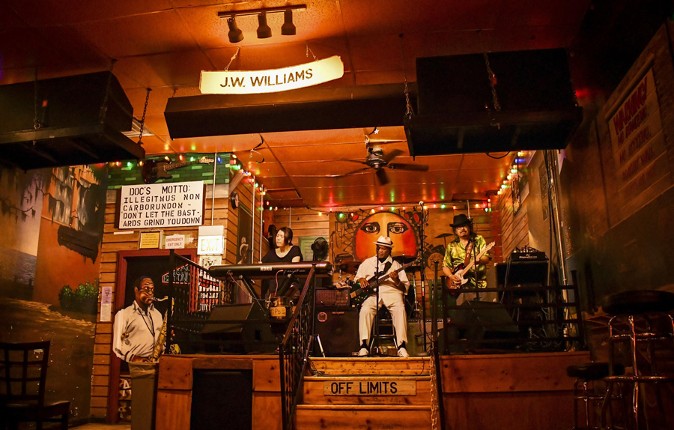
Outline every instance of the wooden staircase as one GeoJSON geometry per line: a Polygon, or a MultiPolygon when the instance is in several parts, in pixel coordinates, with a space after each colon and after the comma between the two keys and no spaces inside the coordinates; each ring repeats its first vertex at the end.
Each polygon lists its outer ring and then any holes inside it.
{"type": "Polygon", "coordinates": [[[304,378],[303,398],[297,408],[296,417],[296,429],[431,429],[431,363],[429,357],[393,358],[384,357],[346,358],[310,358],[311,375],[304,378]]]}

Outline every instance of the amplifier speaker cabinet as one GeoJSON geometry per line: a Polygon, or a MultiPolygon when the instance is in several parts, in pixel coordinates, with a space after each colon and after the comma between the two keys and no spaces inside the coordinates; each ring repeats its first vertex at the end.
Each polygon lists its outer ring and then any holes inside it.
{"type": "MultiPolygon", "coordinates": [[[[316,310],[316,318],[314,326],[315,333],[319,336],[323,350],[326,356],[351,356],[359,345],[358,324],[358,310],[350,308],[342,311],[332,310],[316,310]]],[[[317,357],[322,355],[318,342],[315,342],[315,348],[314,353],[317,357]]]]}
{"type": "Polygon", "coordinates": [[[270,323],[266,321],[263,310],[256,303],[246,304],[222,305],[213,307],[208,322],[203,328],[201,334],[209,352],[250,353],[272,353],[277,348],[276,339],[272,332],[270,323]]]}

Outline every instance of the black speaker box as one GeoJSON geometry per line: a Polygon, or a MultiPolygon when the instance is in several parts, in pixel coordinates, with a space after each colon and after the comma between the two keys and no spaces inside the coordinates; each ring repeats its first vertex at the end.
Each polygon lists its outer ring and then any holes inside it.
{"type": "Polygon", "coordinates": [[[463,303],[460,307],[449,311],[449,324],[439,332],[440,351],[444,351],[447,345],[451,352],[465,352],[478,349],[507,349],[517,346],[517,339],[520,335],[519,329],[503,304],[496,302],[468,301],[463,303]]]}
{"type": "Polygon", "coordinates": [[[207,323],[204,326],[201,332],[202,338],[205,342],[207,352],[252,353],[273,353],[277,346],[276,339],[271,330],[271,326],[266,317],[261,307],[255,303],[244,304],[222,305],[213,307],[207,323]]]}
{"type": "Polygon", "coordinates": [[[479,54],[418,58],[416,62],[418,93],[418,115],[406,120],[405,124],[410,155],[433,155],[457,153],[508,151],[520,149],[557,149],[565,147],[570,134],[582,120],[582,109],[577,106],[571,82],[567,54],[564,49],[539,50],[490,53],[486,56],[479,54]]]}
{"type": "Polygon", "coordinates": [[[121,133],[132,129],[133,108],[119,82],[111,72],[95,73],[0,86],[0,111],[3,115],[0,125],[0,142],[5,150],[0,159],[26,169],[63,165],[92,164],[115,160],[140,159],[145,156],[142,147],[121,133]],[[36,121],[40,126],[35,128],[36,121]]]}
{"type": "MultiPolygon", "coordinates": [[[[357,309],[349,309],[341,311],[323,310],[317,309],[314,330],[319,337],[324,352],[326,356],[350,356],[358,347],[360,343],[358,329],[358,313],[357,309]]],[[[317,357],[323,355],[316,339],[314,353],[317,357]]]]}

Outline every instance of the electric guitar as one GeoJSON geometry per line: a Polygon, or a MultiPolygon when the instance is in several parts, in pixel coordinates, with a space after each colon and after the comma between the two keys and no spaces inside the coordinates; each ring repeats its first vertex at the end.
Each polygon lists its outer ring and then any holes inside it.
{"type": "Polygon", "coordinates": [[[393,273],[397,273],[411,266],[419,263],[420,259],[418,258],[411,262],[404,264],[399,268],[377,278],[377,274],[368,280],[368,284],[364,287],[361,287],[359,282],[354,281],[350,281],[351,291],[349,295],[351,304],[354,305],[360,306],[368,296],[375,292],[376,292],[376,286],[380,283],[386,281],[393,273]]]}
{"type": "Polygon", "coordinates": [[[483,249],[478,254],[475,259],[471,259],[471,260],[467,265],[461,264],[454,269],[453,274],[460,278],[460,286],[453,288],[449,288],[450,295],[455,297],[460,294],[461,287],[467,283],[468,279],[463,277],[475,265],[475,261],[479,260],[483,256],[494,246],[495,246],[495,242],[491,242],[483,249]]]}
{"type": "Polygon", "coordinates": [[[146,184],[150,184],[154,183],[159,179],[169,179],[173,177],[168,172],[168,171],[193,164],[210,164],[214,162],[214,159],[205,157],[201,157],[197,162],[189,161],[181,161],[171,162],[160,160],[145,160],[141,172],[143,179],[146,184]]]}

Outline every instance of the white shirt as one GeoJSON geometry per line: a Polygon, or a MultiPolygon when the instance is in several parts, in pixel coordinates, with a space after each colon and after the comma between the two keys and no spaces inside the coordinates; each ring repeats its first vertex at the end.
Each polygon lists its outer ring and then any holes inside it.
{"type": "Polygon", "coordinates": [[[155,343],[157,342],[163,323],[163,319],[161,313],[151,305],[148,307],[147,312],[143,311],[135,301],[133,304],[117,312],[115,316],[113,330],[113,351],[119,358],[128,362],[132,361],[135,356],[148,357],[152,355],[155,343]]]}
{"type": "MultiPolygon", "coordinates": [[[[380,272],[384,270],[386,264],[390,262],[390,267],[387,272],[379,275],[379,277],[397,270],[401,268],[401,264],[394,260],[389,255],[383,263],[378,261],[377,256],[370,257],[363,261],[358,268],[355,279],[365,278],[369,280],[372,280],[378,268],[380,272]]],[[[407,292],[409,285],[409,281],[404,270],[400,270],[398,274],[400,281],[405,285],[405,292],[407,292]]],[[[381,285],[387,285],[394,286],[394,284],[390,277],[384,281],[381,281],[381,285]]]]}

